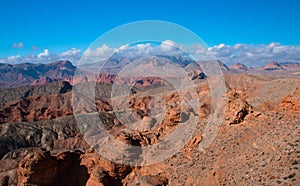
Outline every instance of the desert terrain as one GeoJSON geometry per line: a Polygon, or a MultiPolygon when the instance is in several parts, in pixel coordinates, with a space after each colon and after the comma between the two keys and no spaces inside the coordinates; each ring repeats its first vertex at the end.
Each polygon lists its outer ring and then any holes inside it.
{"type": "MultiPolygon", "coordinates": [[[[300,185],[300,64],[281,64],[274,62],[255,69],[238,64],[228,67],[222,64],[226,89],[224,119],[218,128],[216,136],[210,145],[204,149],[199,148],[205,136],[204,132],[210,115],[214,106],[211,97],[209,83],[206,76],[200,71],[192,71],[190,81],[194,83],[197,91],[197,95],[188,95],[188,90],[183,94],[187,97],[194,96],[199,100],[199,106],[193,112],[176,104],[182,101],[176,90],[158,78],[146,78],[138,80],[130,93],[129,107],[145,128],[142,132],[135,130],[126,130],[127,126],[122,125],[114,112],[114,106],[109,96],[115,79],[115,75],[103,74],[99,76],[95,85],[96,95],[103,95],[94,99],[98,116],[104,120],[104,127],[113,138],[125,144],[141,147],[150,146],[164,140],[179,126],[184,124],[184,117],[197,117],[195,128],[190,139],[179,149],[174,145],[178,152],[157,163],[143,166],[118,163],[102,156],[98,152],[96,147],[87,142],[85,137],[77,124],[72,105],[73,97],[72,91],[76,82],[71,81],[76,69],[69,61],[60,61],[49,64],[40,64],[0,65],[0,174],[0,185],[86,185],[90,186],[105,185],[262,185],[300,185]],[[154,105],[167,104],[165,114],[161,121],[154,127],[146,128],[156,122],[151,120],[150,104],[153,94],[158,94],[163,102],[153,102],[154,105]]],[[[129,157],[141,155],[130,151],[123,155],[129,157]]],[[[81,84],[89,83],[89,79],[82,77],[81,84]]],[[[91,112],[87,107],[84,114],[91,112]]],[[[126,109],[119,105],[120,109],[126,109]]]]}

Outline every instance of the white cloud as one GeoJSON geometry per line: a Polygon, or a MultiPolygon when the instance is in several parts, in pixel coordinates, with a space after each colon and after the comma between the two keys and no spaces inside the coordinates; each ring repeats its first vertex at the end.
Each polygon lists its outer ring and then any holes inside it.
{"type": "Polygon", "coordinates": [[[45,58],[43,57],[47,57],[51,54],[49,54],[49,50],[47,49],[46,49],[41,53],[40,53],[37,55],[38,59],[45,58]]]}
{"type": "Polygon", "coordinates": [[[79,59],[80,61],[81,55],[81,50],[74,48],[68,50],[64,52],[63,52],[59,55],[59,59],[69,60],[72,61],[73,64],[78,64],[79,59]]]}
{"type": "Polygon", "coordinates": [[[255,66],[253,67],[264,65],[270,61],[285,62],[300,62],[300,46],[284,46],[279,43],[273,42],[269,44],[254,45],[244,44],[239,43],[232,46],[222,43],[218,45],[211,47],[207,48],[202,45],[197,45],[187,46],[179,45],[173,41],[169,40],[165,40],[160,44],[162,45],[154,46],[149,43],[145,43],[131,46],[129,45],[124,45],[119,48],[111,48],[107,45],[103,45],[95,50],[88,49],[85,53],[84,57],[89,57],[89,59],[93,59],[94,62],[104,60],[103,57],[109,57],[116,52],[122,52],[123,56],[128,57],[135,57],[135,56],[148,54],[150,55],[154,54],[159,55],[173,55],[182,54],[182,51],[187,52],[192,55],[200,56],[200,59],[210,59],[214,58],[220,60],[226,64],[229,65],[236,63],[242,63],[249,66],[255,66]]]}
{"type": "Polygon", "coordinates": [[[13,43],[12,48],[19,48],[20,49],[24,47],[24,43],[22,42],[18,42],[20,43],[13,43]]]}
{"type": "Polygon", "coordinates": [[[254,54],[250,52],[246,52],[246,56],[250,58],[254,56],[254,54]]]}
{"type": "Polygon", "coordinates": [[[224,45],[226,44],[222,43],[218,45],[213,47],[213,48],[220,49],[221,49],[226,46],[224,45]]]}
{"type": "Polygon", "coordinates": [[[0,63],[6,63],[13,64],[20,63],[22,61],[22,57],[18,54],[19,55],[9,56],[4,58],[0,58],[0,63]]]}
{"type": "Polygon", "coordinates": [[[20,55],[14,55],[16,56],[11,56],[7,57],[7,60],[10,61],[16,61],[20,59],[21,58],[20,55]]]}
{"type": "Polygon", "coordinates": [[[117,52],[122,52],[122,55],[128,57],[134,57],[142,55],[177,55],[182,54],[182,51],[180,49],[182,46],[177,45],[174,41],[169,40],[165,40],[159,45],[153,45],[150,43],[143,43],[135,45],[129,46],[131,45],[124,45],[114,51],[117,52]]]}
{"type": "Polygon", "coordinates": [[[174,47],[178,48],[177,44],[173,41],[171,40],[166,40],[162,42],[161,45],[161,49],[165,51],[169,51],[174,49],[174,47]]]}
{"type": "Polygon", "coordinates": [[[126,45],[121,45],[123,46],[119,47],[119,50],[124,50],[128,49],[130,45],[128,44],[124,44],[126,45]]]}
{"type": "Polygon", "coordinates": [[[255,67],[263,65],[271,61],[282,62],[300,62],[300,46],[284,46],[279,43],[273,42],[266,45],[257,45],[237,44],[233,46],[224,45],[223,47],[212,47],[211,50],[217,59],[219,59],[223,62],[229,65],[236,63],[241,63],[245,64],[249,66],[253,66],[255,67]]]}
{"type": "Polygon", "coordinates": [[[125,51],[124,49],[123,54],[126,54],[126,56],[131,57],[142,55],[147,55],[151,54],[155,50],[156,46],[152,46],[150,43],[146,43],[144,44],[139,44],[131,46],[129,46],[125,51]]]}
{"type": "Polygon", "coordinates": [[[117,49],[111,48],[105,44],[104,43],[101,47],[97,48],[94,50],[90,49],[90,48],[85,51],[84,56],[88,57],[92,57],[107,56],[112,55],[116,50],[117,49]]]}
{"type": "Polygon", "coordinates": [[[111,48],[108,45],[104,44],[102,46],[97,48],[93,50],[90,48],[87,49],[84,53],[82,57],[81,64],[81,65],[86,64],[88,64],[103,61],[107,60],[110,57],[117,51],[117,49],[111,48]]]}
{"type": "Polygon", "coordinates": [[[242,44],[238,43],[234,45],[234,49],[238,49],[243,46],[242,44]]]}
{"type": "Polygon", "coordinates": [[[176,47],[177,45],[177,43],[171,40],[166,40],[162,42],[161,45],[161,46],[166,45],[168,45],[176,47]]]}
{"type": "Polygon", "coordinates": [[[76,64],[80,59],[81,57],[81,51],[75,48],[73,48],[71,49],[66,51],[59,54],[51,53],[48,49],[44,49],[44,51],[35,55],[30,53],[24,56],[17,55],[13,56],[5,57],[6,58],[1,58],[1,63],[9,63],[13,64],[24,63],[48,63],[60,60],[69,60],[76,64]]]}
{"type": "Polygon", "coordinates": [[[60,56],[69,57],[80,56],[81,54],[81,50],[74,48],[71,49],[61,53],[60,56]]]}
{"type": "MultiPolygon", "coordinates": [[[[223,43],[209,48],[201,45],[197,45],[187,46],[179,45],[173,41],[167,40],[158,45],[152,45],[149,43],[144,43],[136,45],[124,45],[118,48],[112,48],[105,44],[97,48],[86,50],[83,56],[83,62],[89,63],[103,61],[112,56],[114,53],[119,52],[126,57],[135,57],[146,54],[153,55],[175,55],[182,54],[181,50],[195,56],[203,56],[204,60],[207,55],[211,59],[212,56],[228,65],[235,63],[241,63],[250,66],[255,66],[253,67],[264,65],[270,61],[283,62],[300,62],[300,46],[290,46],[282,45],[279,43],[273,42],[269,44],[253,45],[239,43],[232,46],[223,43]]],[[[18,55],[2,58],[0,62],[5,63],[21,63],[25,62],[36,63],[46,63],[56,61],[62,59],[69,60],[76,64],[80,61],[82,53],[79,49],[73,48],[59,54],[52,53],[47,49],[37,55],[29,54],[23,57],[18,55]]]]}
{"type": "Polygon", "coordinates": [[[280,46],[281,44],[277,42],[271,42],[268,46],[269,48],[273,48],[277,46],[280,46]]]}

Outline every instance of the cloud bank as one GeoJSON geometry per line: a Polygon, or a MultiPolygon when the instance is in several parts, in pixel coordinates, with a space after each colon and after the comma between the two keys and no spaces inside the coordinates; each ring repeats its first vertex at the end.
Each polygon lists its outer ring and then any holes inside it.
{"type": "Polygon", "coordinates": [[[18,55],[6,57],[4,58],[0,58],[0,63],[18,64],[21,63],[49,63],[60,60],[69,60],[75,63],[73,64],[75,64],[80,60],[81,56],[81,50],[74,48],[73,48],[59,54],[53,53],[47,49],[45,49],[40,53],[36,54],[38,55],[29,54],[22,56],[18,55]]]}
{"type": "Polygon", "coordinates": [[[270,62],[271,61],[275,61],[280,63],[287,62],[293,62],[300,63],[300,46],[287,46],[272,42],[267,45],[253,45],[237,44],[233,46],[222,44],[212,47],[208,49],[216,58],[220,60],[226,64],[229,65],[236,63],[240,63],[244,64],[248,66],[252,66],[256,67],[270,62]]]}
{"type": "MultiPolygon", "coordinates": [[[[146,54],[165,55],[163,54],[174,55],[179,54],[181,50],[188,51],[192,56],[200,54],[204,56],[213,56],[217,59],[228,65],[231,65],[235,63],[241,63],[250,66],[255,67],[267,64],[271,61],[275,61],[280,63],[285,62],[293,62],[300,63],[300,46],[288,46],[273,42],[269,44],[254,45],[246,44],[227,45],[223,43],[212,47],[206,48],[199,45],[189,46],[179,45],[170,40],[166,40],[159,45],[151,45],[150,43],[146,43],[134,45],[124,45],[118,48],[112,48],[105,44],[93,50],[91,49],[86,50],[84,53],[80,50],[75,48],[65,51],[59,54],[52,53],[47,49],[36,55],[29,54],[25,56],[16,55],[0,59],[0,63],[9,63],[13,64],[26,62],[33,63],[47,63],[63,59],[72,61],[74,64],[78,64],[82,56],[87,61],[94,62],[103,60],[107,57],[117,52],[123,53],[123,56],[132,57],[141,54],[146,54]]],[[[14,43],[17,47],[21,47],[22,43],[14,43]]]]}

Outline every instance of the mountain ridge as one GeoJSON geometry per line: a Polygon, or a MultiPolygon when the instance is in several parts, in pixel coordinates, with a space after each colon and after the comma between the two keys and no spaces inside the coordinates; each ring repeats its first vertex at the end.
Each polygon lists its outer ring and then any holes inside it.
{"type": "MultiPolygon", "coordinates": [[[[72,85],[73,78],[77,70],[85,73],[82,74],[88,74],[89,70],[90,69],[86,69],[73,65],[71,61],[65,60],[61,60],[50,63],[44,64],[40,63],[38,64],[30,63],[12,64],[0,63],[0,88],[11,88],[30,85],[41,85],[53,82],[60,81],[69,81],[72,85]]],[[[277,74],[283,76],[298,75],[300,71],[300,63],[293,63],[289,62],[285,63],[271,62],[265,65],[256,68],[250,67],[240,63],[236,63],[230,66],[228,66],[220,61],[217,60],[223,73],[228,74],[244,73],[277,76],[277,74]]],[[[110,74],[117,74],[109,69],[113,69],[114,65],[117,65],[117,72],[132,61],[131,59],[127,58],[120,61],[113,62],[104,66],[104,70],[102,70],[97,81],[102,82],[110,83],[114,81],[114,77],[110,74]]],[[[166,59],[171,61],[178,65],[179,68],[182,68],[189,73],[193,71],[202,71],[201,66],[191,59],[183,58],[170,57],[166,59]]],[[[92,79],[88,77],[82,77],[82,81],[89,81],[92,79]]],[[[90,73],[96,73],[95,71],[90,73]]]]}

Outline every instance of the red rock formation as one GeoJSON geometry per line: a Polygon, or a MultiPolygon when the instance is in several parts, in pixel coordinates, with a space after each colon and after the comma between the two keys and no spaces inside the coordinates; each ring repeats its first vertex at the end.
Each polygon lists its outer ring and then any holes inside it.
{"type": "Polygon", "coordinates": [[[252,115],[259,115],[259,113],[254,111],[253,107],[246,101],[240,98],[238,94],[233,92],[230,92],[228,95],[228,99],[226,107],[225,118],[226,121],[230,124],[238,124],[242,122],[246,119],[247,116],[252,115]]]}
{"type": "Polygon", "coordinates": [[[89,176],[87,168],[80,165],[80,155],[83,154],[79,151],[71,152],[64,152],[60,153],[55,156],[50,155],[49,151],[38,150],[33,153],[28,155],[19,163],[18,174],[18,185],[29,185],[27,184],[36,185],[62,185],[66,184],[77,185],[81,185],[85,184],[89,176]]]}
{"type": "Polygon", "coordinates": [[[299,113],[300,109],[300,88],[298,87],[294,92],[284,97],[281,102],[278,108],[275,109],[277,110],[283,110],[288,113],[294,114],[299,113]]]}
{"type": "Polygon", "coordinates": [[[119,165],[108,161],[100,157],[98,154],[91,150],[84,153],[80,151],[74,151],[72,152],[68,151],[59,153],[55,155],[51,155],[50,152],[39,149],[28,155],[19,163],[18,172],[18,185],[61,185],[70,184],[75,186],[78,185],[113,185],[120,184],[122,179],[123,179],[131,172],[131,168],[129,166],[119,165]]]}

